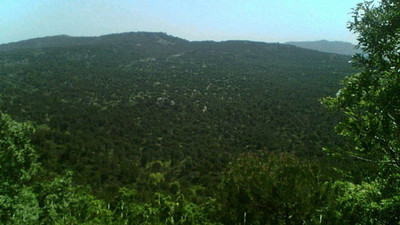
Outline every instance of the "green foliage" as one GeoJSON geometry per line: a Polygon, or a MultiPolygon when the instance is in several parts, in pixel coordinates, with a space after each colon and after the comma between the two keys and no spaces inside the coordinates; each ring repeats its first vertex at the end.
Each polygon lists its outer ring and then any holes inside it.
{"type": "Polygon", "coordinates": [[[46,224],[110,224],[112,221],[112,212],[106,206],[104,202],[89,194],[88,191],[81,187],[72,185],[72,174],[70,173],[65,176],[56,178],[49,182],[43,182],[39,184],[40,194],[39,198],[42,206],[41,223],[46,224]]]}
{"type": "MultiPolygon", "coordinates": [[[[5,220],[1,221],[3,222],[7,221],[7,223],[12,224],[33,224],[38,224],[39,218],[41,211],[38,200],[37,199],[37,195],[33,192],[32,188],[24,187],[19,192],[12,203],[12,217],[7,219],[10,221],[5,220]]],[[[4,203],[0,203],[1,208],[4,203]]]]}
{"type": "Polygon", "coordinates": [[[13,121],[8,115],[0,113],[0,118],[0,221],[7,221],[12,218],[19,218],[23,221],[28,223],[38,217],[38,207],[34,195],[28,187],[39,166],[36,153],[31,146],[29,136],[33,131],[33,127],[27,123],[20,123],[13,121]]]}
{"type": "Polygon", "coordinates": [[[353,20],[349,24],[349,28],[358,35],[359,46],[366,55],[356,55],[353,59],[354,64],[362,69],[360,73],[350,76],[343,81],[344,86],[334,98],[330,98],[323,100],[329,107],[342,112],[344,117],[337,127],[338,133],[348,139],[347,146],[343,147],[341,152],[356,159],[360,159],[381,166],[378,174],[369,174],[360,185],[349,182],[336,182],[336,186],[339,190],[336,207],[337,219],[341,219],[344,224],[399,224],[400,218],[399,214],[400,210],[399,206],[400,192],[399,186],[400,172],[400,29],[400,2],[393,0],[383,0],[359,3],[353,12],[353,20]]]}
{"type": "Polygon", "coordinates": [[[337,181],[335,184],[337,198],[335,202],[336,204],[331,206],[331,213],[335,213],[333,218],[331,218],[331,221],[337,221],[336,224],[387,224],[382,220],[378,216],[382,209],[382,205],[379,202],[381,195],[380,185],[378,183],[374,182],[369,183],[365,182],[359,185],[348,182],[343,182],[337,181]]]}
{"type": "Polygon", "coordinates": [[[334,195],[335,199],[331,202],[330,209],[328,213],[329,220],[333,224],[400,224],[400,211],[399,198],[400,200],[399,179],[395,182],[389,181],[392,178],[385,178],[367,182],[363,182],[360,184],[356,184],[346,181],[336,181],[333,186],[335,191],[334,195]],[[387,182],[391,183],[389,187],[387,182]]]}
{"type": "Polygon", "coordinates": [[[0,114],[0,162],[1,186],[1,191],[8,191],[5,189],[17,189],[26,184],[29,183],[32,177],[36,172],[38,167],[37,156],[31,145],[29,136],[33,133],[33,127],[28,123],[20,123],[13,121],[7,114],[0,114]]]}
{"type": "Polygon", "coordinates": [[[231,163],[222,183],[221,197],[224,207],[222,211],[224,223],[227,224],[296,224],[309,223],[316,224],[325,223],[324,212],[330,194],[329,184],[326,176],[324,176],[319,165],[311,163],[303,162],[291,154],[281,153],[276,154],[275,153],[258,155],[254,154],[243,154],[235,161],[231,163]]]}
{"type": "Polygon", "coordinates": [[[73,185],[71,174],[64,177],[56,178],[49,182],[44,181],[36,182],[32,179],[36,174],[40,167],[37,161],[38,157],[36,151],[31,147],[29,136],[33,131],[32,125],[25,123],[19,123],[12,120],[7,114],[1,114],[0,121],[0,182],[0,223],[5,224],[96,224],[102,223],[106,224],[111,221],[112,214],[110,210],[105,208],[105,204],[100,200],[91,195],[84,189],[73,185]]]}
{"type": "Polygon", "coordinates": [[[400,5],[399,1],[384,0],[377,5],[370,2],[366,2],[357,6],[353,13],[353,20],[348,27],[358,35],[359,45],[366,55],[356,55],[353,60],[355,64],[363,68],[361,73],[351,76],[343,81],[344,87],[340,90],[335,98],[325,99],[325,103],[330,107],[344,113],[346,119],[341,122],[337,128],[339,134],[348,138],[350,145],[347,152],[351,155],[379,162],[385,165],[393,165],[400,168],[400,56],[400,26],[398,22],[400,17],[400,5]]]}
{"type": "Polygon", "coordinates": [[[211,218],[217,211],[217,205],[214,199],[209,199],[206,203],[200,205],[186,201],[183,195],[179,194],[174,197],[164,195],[160,193],[156,193],[153,200],[149,203],[141,204],[137,202],[136,191],[123,188],[121,190],[121,200],[119,201],[119,205],[115,213],[117,224],[193,224],[220,224],[212,221],[211,218]]]}

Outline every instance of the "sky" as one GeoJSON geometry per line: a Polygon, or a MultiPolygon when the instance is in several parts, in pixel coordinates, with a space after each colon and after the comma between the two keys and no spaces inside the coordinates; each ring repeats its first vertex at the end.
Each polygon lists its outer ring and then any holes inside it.
{"type": "Polygon", "coordinates": [[[34,38],[64,34],[72,36],[97,36],[106,34],[139,31],[164,32],[170,35],[193,41],[208,40],[220,41],[225,40],[245,40],[269,42],[308,41],[321,40],[344,41],[356,43],[356,36],[346,29],[347,23],[351,18],[351,9],[362,0],[218,0],[0,0],[0,44],[34,38]]]}

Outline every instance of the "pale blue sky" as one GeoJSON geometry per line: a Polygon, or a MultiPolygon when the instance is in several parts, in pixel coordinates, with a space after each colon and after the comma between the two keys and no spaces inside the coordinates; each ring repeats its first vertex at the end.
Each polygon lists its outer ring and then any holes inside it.
{"type": "Polygon", "coordinates": [[[347,21],[351,19],[351,8],[363,0],[202,0],[0,0],[0,43],[12,42],[31,38],[63,34],[75,36],[95,36],[112,33],[135,31],[159,31],[190,40],[247,40],[273,42],[316,40],[324,39],[355,42],[355,36],[346,29],[347,21]]]}

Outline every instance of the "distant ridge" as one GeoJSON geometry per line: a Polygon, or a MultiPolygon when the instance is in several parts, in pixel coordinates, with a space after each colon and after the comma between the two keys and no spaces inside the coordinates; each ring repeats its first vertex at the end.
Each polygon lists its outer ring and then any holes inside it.
{"type": "MultiPolygon", "coordinates": [[[[196,44],[205,43],[219,43],[214,41],[196,41],[192,42],[161,32],[127,32],[125,33],[117,33],[98,36],[77,37],[65,35],[61,35],[41,37],[15,42],[0,44],[0,51],[6,51],[18,49],[33,49],[52,48],[93,45],[112,44],[127,46],[128,42],[132,44],[145,41],[146,42],[156,42],[163,45],[168,45],[172,46],[176,44],[180,46],[190,43],[196,44]]],[[[321,52],[345,55],[353,55],[360,52],[359,50],[355,49],[355,45],[347,42],[332,41],[320,40],[322,41],[298,42],[292,42],[282,43],[285,45],[290,45],[306,49],[319,51],[321,52]]],[[[249,41],[245,40],[239,41],[229,40],[231,41],[222,41],[221,43],[229,44],[240,43],[244,44],[248,43],[262,45],[268,43],[249,41]]]]}
{"type": "Polygon", "coordinates": [[[128,41],[135,41],[135,39],[145,40],[144,39],[150,40],[153,39],[157,39],[156,41],[163,40],[163,44],[182,42],[188,42],[186,40],[171,36],[161,32],[128,32],[124,33],[120,33],[110,34],[99,36],[77,37],[70,36],[66,35],[60,35],[36,38],[15,42],[0,44],[0,51],[5,51],[17,49],[31,49],[44,48],[63,47],[67,47],[87,45],[95,45],[109,43],[111,39],[115,44],[122,43],[128,41]]]}
{"type": "Polygon", "coordinates": [[[37,48],[60,47],[65,47],[75,45],[88,44],[91,40],[93,38],[87,37],[73,37],[66,35],[55,35],[57,36],[52,36],[35,38],[21,41],[8,43],[0,45],[0,51],[5,51],[17,49],[33,49],[37,48]]]}
{"type": "Polygon", "coordinates": [[[357,53],[361,53],[361,51],[355,48],[356,46],[351,43],[347,42],[335,41],[319,40],[321,41],[316,41],[294,42],[287,42],[286,44],[292,45],[303,48],[320,51],[323,52],[339,54],[346,55],[353,55],[357,53]]]}

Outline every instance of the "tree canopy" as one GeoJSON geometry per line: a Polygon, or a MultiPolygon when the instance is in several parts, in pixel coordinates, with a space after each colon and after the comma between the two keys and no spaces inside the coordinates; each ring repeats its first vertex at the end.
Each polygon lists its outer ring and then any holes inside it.
{"type": "Polygon", "coordinates": [[[353,64],[363,70],[359,73],[348,77],[343,81],[344,87],[337,93],[336,97],[324,100],[328,106],[345,114],[345,119],[341,121],[337,128],[339,133],[347,138],[352,143],[346,152],[352,156],[400,167],[400,44],[400,1],[384,0],[377,4],[370,2],[359,3],[353,12],[353,19],[349,24],[349,29],[358,34],[359,47],[365,54],[358,54],[353,57],[353,64]]]}
{"type": "Polygon", "coordinates": [[[338,216],[347,224],[398,224],[400,220],[400,138],[400,2],[395,0],[384,0],[377,2],[366,2],[358,4],[353,13],[353,19],[349,24],[349,29],[358,35],[359,47],[364,53],[353,56],[353,64],[361,69],[360,73],[347,77],[343,82],[344,87],[337,93],[336,97],[325,99],[325,103],[331,108],[338,110],[345,115],[337,127],[338,133],[347,138],[348,142],[341,152],[348,156],[378,165],[380,169],[377,174],[369,174],[360,184],[348,182],[336,182],[336,186],[340,191],[338,202],[338,216]]]}

